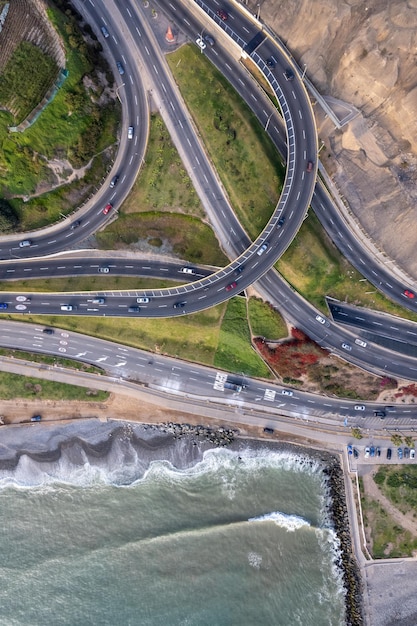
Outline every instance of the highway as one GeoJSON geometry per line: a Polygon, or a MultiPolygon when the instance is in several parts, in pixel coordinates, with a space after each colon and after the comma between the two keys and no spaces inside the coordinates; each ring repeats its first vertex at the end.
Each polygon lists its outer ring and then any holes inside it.
{"type": "MultiPolygon", "coordinates": [[[[301,224],[314,189],[317,147],[316,133],[309,103],[301,79],[285,80],[284,74],[290,60],[278,58],[274,44],[268,40],[260,41],[253,58],[276,92],[283,111],[287,130],[288,170],[283,192],[276,212],[262,234],[252,246],[224,197],[223,191],[198,139],[170,78],[165,62],[143,21],[138,19],[139,7],[134,11],[125,6],[127,16],[123,16],[110,1],[98,9],[89,3],[87,8],[97,24],[105,23],[111,35],[104,41],[114,59],[120,59],[125,69],[119,92],[128,122],[123,125],[120,153],[108,180],[116,173],[120,179],[114,190],[104,186],[93,209],[84,217],[74,216],[53,239],[49,231],[26,248],[2,241],[1,255],[24,257],[40,256],[46,248],[50,254],[94,231],[115,210],[127,193],[140,165],[143,150],[137,145],[143,129],[135,134],[133,141],[127,139],[127,125],[133,123],[137,131],[142,114],[147,120],[147,102],[139,76],[145,63],[149,73],[147,79],[153,86],[152,96],[157,102],[189,166],[198,172],[197,189],[204,194],[204,203],[214,227],[222,240],[230,239],[231,257],[241,254],[231,265],[202,280],[166,290],[139,291],[122,293],[113,291],[105,292],[106,303],[92,308],[89,294],[54,295],[48,294],[42,298],[29,294],[31,307],[20,311],[41,312],[68,315],[68,311],[60,312],[60,305],[70,304],[76,314],[123,315],[133,303],[132,298],[143,296],[151,299],[147,306],[129,314],[157,317],[180,315],[207,308],[238,293],[262,276],[289,245],[301,224]],[[114,205],[108,215],[103,215],[103,205],[110,202],[114,205]],[[310,158],[314,164],[314,171],[306,172],[310,158]],[[268,67],[267,60],[274,55],[274,68],[268,67]],[[76,218],[81,222],[75,229],[70,228],[76,218]],[[227,292],[225,287],[236,282],[236,286],[227,292]],[[278,222],[283,216],[286,220],[282,226],[278,222]],[[138,66],[139,50],[143,56],[138,66]]],[[[415,361],[401,355],[392,360],[387,349],[370,346],[366,349],[354,343],[356,335],[335,325],[322,325],[316,321],[317,311],[296,294],[274,271],[269,271],[259,283],[260,289],[286,316],[322,345],[343,355],[341,344],[347,341],[353,349],[345,354],[346,359],[371,370],[412,379],[416,378],[415,361]]],[[[242,47],[247,47],[259,30],[230,5],[230,22],[224,23],[215,14],[215,3],[205,5],[207,13],[242,47]]],[[[235,75],[249,102],[256,100],[240,76],[235,75]]],[[[282,148],[284,138],[278,125],[270,123],[267,128],[275,132],[282,148]]],[[[90,261],[85,260],[85,273],[100,269],[90,261]]],[[[223,67],[230,66],[229,76],[235,73],[235,67],[226,59],[223,67]]],[[[47,266],[44,259],[38,261],[38,271],[47,266]]],[[[10,305],[16,307],[16,293],[10,296],[10,305]]],[[[84,261],[80,261],[77,270],[83,273],[84,261]]],[[[108,266],[112,273],[117,268],[108,266]]],[[[264,122],[266,111],[262,108],[264,122]]]]}

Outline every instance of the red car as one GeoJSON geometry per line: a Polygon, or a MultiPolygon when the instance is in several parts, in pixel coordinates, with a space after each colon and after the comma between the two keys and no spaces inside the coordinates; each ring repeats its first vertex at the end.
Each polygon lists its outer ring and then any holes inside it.
{"type": "Polygon", "coordinates": [[[219,9],[218,11],[217,9],[217,15],[224,21],[226,21],[228,19],[228,15],[223,9],[219,9]]]}
{"type": "Polygon", "coordinates": [[[113,205],[109,203],[109,204],[106,205],[103,210],[103,214],[107,215],[113,207],[113,205]]]}
{"type": "Polygon", "coordinates": [[[233,289],[237,286],[237,282],[235,281],[226,286],[226,291],[229,291],[233,289]]]}
{"type": "Polygon", "coordinates": [[[413,299],[415,298],[415,294],[411,291],[406,289],[406,290],[403,291],[403,295],[407,297],[408,298],[413,299]]]}

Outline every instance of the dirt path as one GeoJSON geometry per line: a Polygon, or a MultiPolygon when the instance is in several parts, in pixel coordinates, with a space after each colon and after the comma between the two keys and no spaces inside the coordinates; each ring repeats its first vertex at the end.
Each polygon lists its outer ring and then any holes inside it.
{"type": "Polygon", "coordinates": [[[411,514],[404,514],[395,507],[386,496],[384,496],[373,479],[373,473],[371,474],[364,474],[362,477],[366,495],[372,498],[381,504],[381,505],[394,520],[397,523],[404,529],[409,531],[413,536],[417,536],[417,523],[411,516],[411,514]]]}

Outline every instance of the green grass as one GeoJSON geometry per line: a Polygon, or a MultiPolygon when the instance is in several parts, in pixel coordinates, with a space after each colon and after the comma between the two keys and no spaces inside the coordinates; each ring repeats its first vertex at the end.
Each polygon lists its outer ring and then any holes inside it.
{"type": "Polygon", "coordinates": [[[417,466],[411,465],[398,466],[381,466],[374,478],[383,494],[401,511],[405,513],[413,512],[414,516],[417,520],[417,466]]]}
{"type": "Polygon", "coordinates": [[[253,297],[249,299],[248,305],[249,315],[253,336],[264,337],[267,339],[280,339],[286,337],[288,333],[287,325],[281,315],[268,304],[259,299],[253,297]]]}
{"type": "Polygon", "coordinates": [[[256,351],[251,347],[249,326],[247,321],[246,304],[243,298],[235,297],[228,301],[227,307],[221,327],[218,345],[215,356],[214,365],[219,368],[237,373],[243,373],[244,375],[271,378],[271,373],[256,351]]]}
{"type": "Polygon", "coordinates": [[[184,46],[167,57],[171,69],[192,114],[206,147],[229,196],[232,204],[242,224],[252,238],[256,237],[267,223],[276,205],[281,191],[284,174],[279,155],[256,118],[240,97],[204,55],[200,54],[196,46],[184,46]]]}
{"type": "Polygon", "coordinates": [[[88,388],[35,378],[23,376],[6,372],[0,372],[0,399],[5,400],[22,399],[35,400],[76,400],[101,402],[107,400],[109,395],[108,392],[97,390],[89,390],[88,388]]]}
{"type": "Polygon", "coordinates": [[[144,289],[172,287],[183,282],[177,283],[171,280],[159,280],[150,278],[146,278],[108,275],[104,276],[98,274],[93,276],[78,276],[57,278],[41,279],[29,279],[21,281],[0,282],[0,292],[5,291],[14,293],[29,292],[62,292],[105,291],[137,289],[144,289]]]}
{"type": "Polygon", "coordinates": [[[79,370],[84,372],[101,374],[103,369],[84,363],[70,359],[44,354],[34,353],[4,348],[0,348],[0,355],[33,362],[50,365],[79,370]]]}
{"type": "Polygon", "coordinates": [[[310,210],[309,217],[303,223],[297,235],[289,248],[275,266],[287,281],[305,298],[324,312],[329,313],[324,299],[327,295],[339,300],[385,312],[412,320],[417,322],[417,315],[395,304],[376,291],[376,288],[367,281],[363,281],[361,274],[352,267],[349,263],[340,253],[328,237],[315,215],[310,210]]]}
{"type": "Polygon", "coordinates": [[[139,176],[136,181],[122,207],[122,214],[152,211],[150,210],[185,213],[201,218],[205,216],[203,208],[185,169],[163,121],[159,114],[151,114],[150,131],[145,160],[139,176]]]}
{"type": "Polygon", "coordinates": [[[371,528],[372,545],[370,551],[373,557],[377,559],[382,558],[410,557],[413,556],[413,552],[417,547],[417,539],[413,538],[410,532],[397,525],[394,521],[381,505],[374,500],[367,497],[362,497],[362,506],[365,524],[371,528]]]}
{"type": "Polygon", "coordinates": [[[220,249],[218,242],[210,226],[193,216],[183,214],[151,211],[144,213],[131,213],[121,216],[103,231],[97,233],[96,238],[100,247],[109,250],[143,241],[149,242],[149,240],[168,244],[171,248],[174,254],[183,259],[196,263],[204,263],[209,265],[222,266],[228,263],[227,258],[220,249]]]}

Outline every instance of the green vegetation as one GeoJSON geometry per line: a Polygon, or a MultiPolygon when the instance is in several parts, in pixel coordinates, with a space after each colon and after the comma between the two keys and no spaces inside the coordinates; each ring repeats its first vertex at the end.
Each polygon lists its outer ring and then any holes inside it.
{"type": "Polygon", "coordinates": [[[362,439],[363,437],[361,431],[361,429],[357,427],[353,427],[352,429],[351,427],[351,433],[354,438],[358,440],[362,439]]]}
{"type": "Polygon", "coordinates": [[[66,358],[46,355],[5,348],[0,348],[0,355],[33,362],[78,370],[89,373],[95,373],[99,374],[103,372],[103,369],[84,363],[66,358]]]}
{"type": "Polygon", "coordinates": [[[270,305],[257,298],[252,297],[249,299],[248,306],[249,317],[252,333],[254,336],[263,337],[270,339],[280,339],[286,337],[288,334],[288,330],[285,322],[279,313],[270,305]]]}
{"type": "Polygon", "coordinates": [[[409,513],[411,510],[416,518],[417,512],[417,466],[408,464],[403,466],[380,466],[377,473],[374,478],[375,481],[384,495],[403,513],[409,513]]]}
{"type": "Polygon", "coordinates": [[[5,372],[0,372],[0,398],[3,400],[12,400],[16,398],[32,399],[43,400],[41,399],[58,400],[62,400],[105,401],[109,396],[108,392],[97,390],[89,390],[88,388],[51,381],[18,375],[5,372]]]}
{"type": "Polygon", "coordinates": [[[365,496],[361,495],[361,499],[364,521],[371,535],[371,539],[370,552],[374,558],[390,558],[409,556],[413,556],[413,552],[417,547],[417,539],[413,538],[410,532],[397,525],[391,517],[379,503],[372,499],[365,496]]]}
{"type": "Polygon", "coordinates": [[[103,231],[97,233],[96,238],[101,248],[108,249],[116,249],[122,245],[134,244],[141,240],[146,242],[167,243],[178,257],[197,263],[201,262],[209,265],[222,266],[228,263],[227,258],[220,249],[218,242],[211,228],[193,216],[175,213],[157,212],[123,214],[103,231]]]}
{"type": "Polygon", "coordinates": [[[182,46],[179,50],[168,56],[168,62],[200,132],[206,147],[224,185],[240,221],[251,237],[255,238],[265,226],[275,207],[281,190],[284,173],[279,156],[264,130],[250,110],[226,80],[202,54],[193,46],[182,46]]]}
{"type": "Polygon", "coordinates": [[[402,445],[402,439],[401,435],[397,434],[393,434],[395,435],[392,435],[391,440],[392,444],[397,447],[402,445]]]}
{"type": "Polygon", "coordinates": [[[69,75],[51,103],[45,108],[36,122],[23,133],[9,133],[6,127],[13,122],[9,113],[0,112],[0,194],[10,198],[10,203],[19,217],[21,230],[38,228],[60,219],[60,215],[72,211],[76,202],[80,202],[91,193],[93,184],[102,178],[109,166],[114,148],[106,149],[115,142],[116,129],[120,115],[119,105],[113,99],[101,107],[94,102],[102,95],[103,89],[99,76],[100,72],[112,81],[105,58],[100,54],[101,46],[92,36],[93,44],[86,46],[72,12],[68,9],[65,14],[56,9],[50,8],[49,15],[65,41],[69,75]],[[47,159],[69,160],[75,168],[86,164],[94,157],[93,165],[84,179],[24,202],[23,197],[57,184],[57,179],[47,163],[47,159]],[[89,88],[84,87],[83,80],[87,75],[90,79],[89,88]]]}
{"type": "Polygon", "coordinates": [[[354,304],[369,307],[375,310],[383,311],[412,320],[417,322],[417,315],[395,304],[377,292],[375,288],[367,281],[363,281],[361,274],[354,269],[342,256],[328,237],[315,215],[311,211],[308,218],[304,221],[297,235],[289,248],[276,265],[277,269],[294,288],[310,302],[326,313],[325,295],[354,304]]]}
{"type": "Polygon", "coordinates": [[[219,341],[214,360],[214,366],[230,371],[237,372],[250,376],[254,376],[267,378],[271,377],[270,371],[258,355],[256,351],[251,348],[250,339],[250,334],[246,312],[246,304],[243,298],[235,297],[228,302],[221,327],[219,341]]]}
{"type": "Polygon", "coordinates": [[[202,206],[175,147],[172,142],[168,130],[159,114],[151,114],[150,131],[145,161],[139,176],[130,192],[121,209],[123,214],[141,212],[147,212],[151,210],[186,213],[201,218],[205,216],[202,206]]]}
{"type": "Polygon", "coordinates": [[[78,276],[57,278],[41,279],[29,279],[22,281],[4,282],[0,282],[0,292],[5,291],[17,293],[26,292],[77,292],[100,291],[104,292],[114,290],[145,289],[171,287],[175,286],[176,282],[169,280],[160,280],[149,278],[141,278],[122,276],[97,275],[91,276],[78,276]]]}
{"type": "Polygon", "coordinates": [[[54,60],[43,53],[40,48],[27,41],[21,41],[18,45],[0,77],[0,101],[2,105],[13,112],[16,124],[24,119],[42,99],[58,75],[58,68],[54,60]]]}

